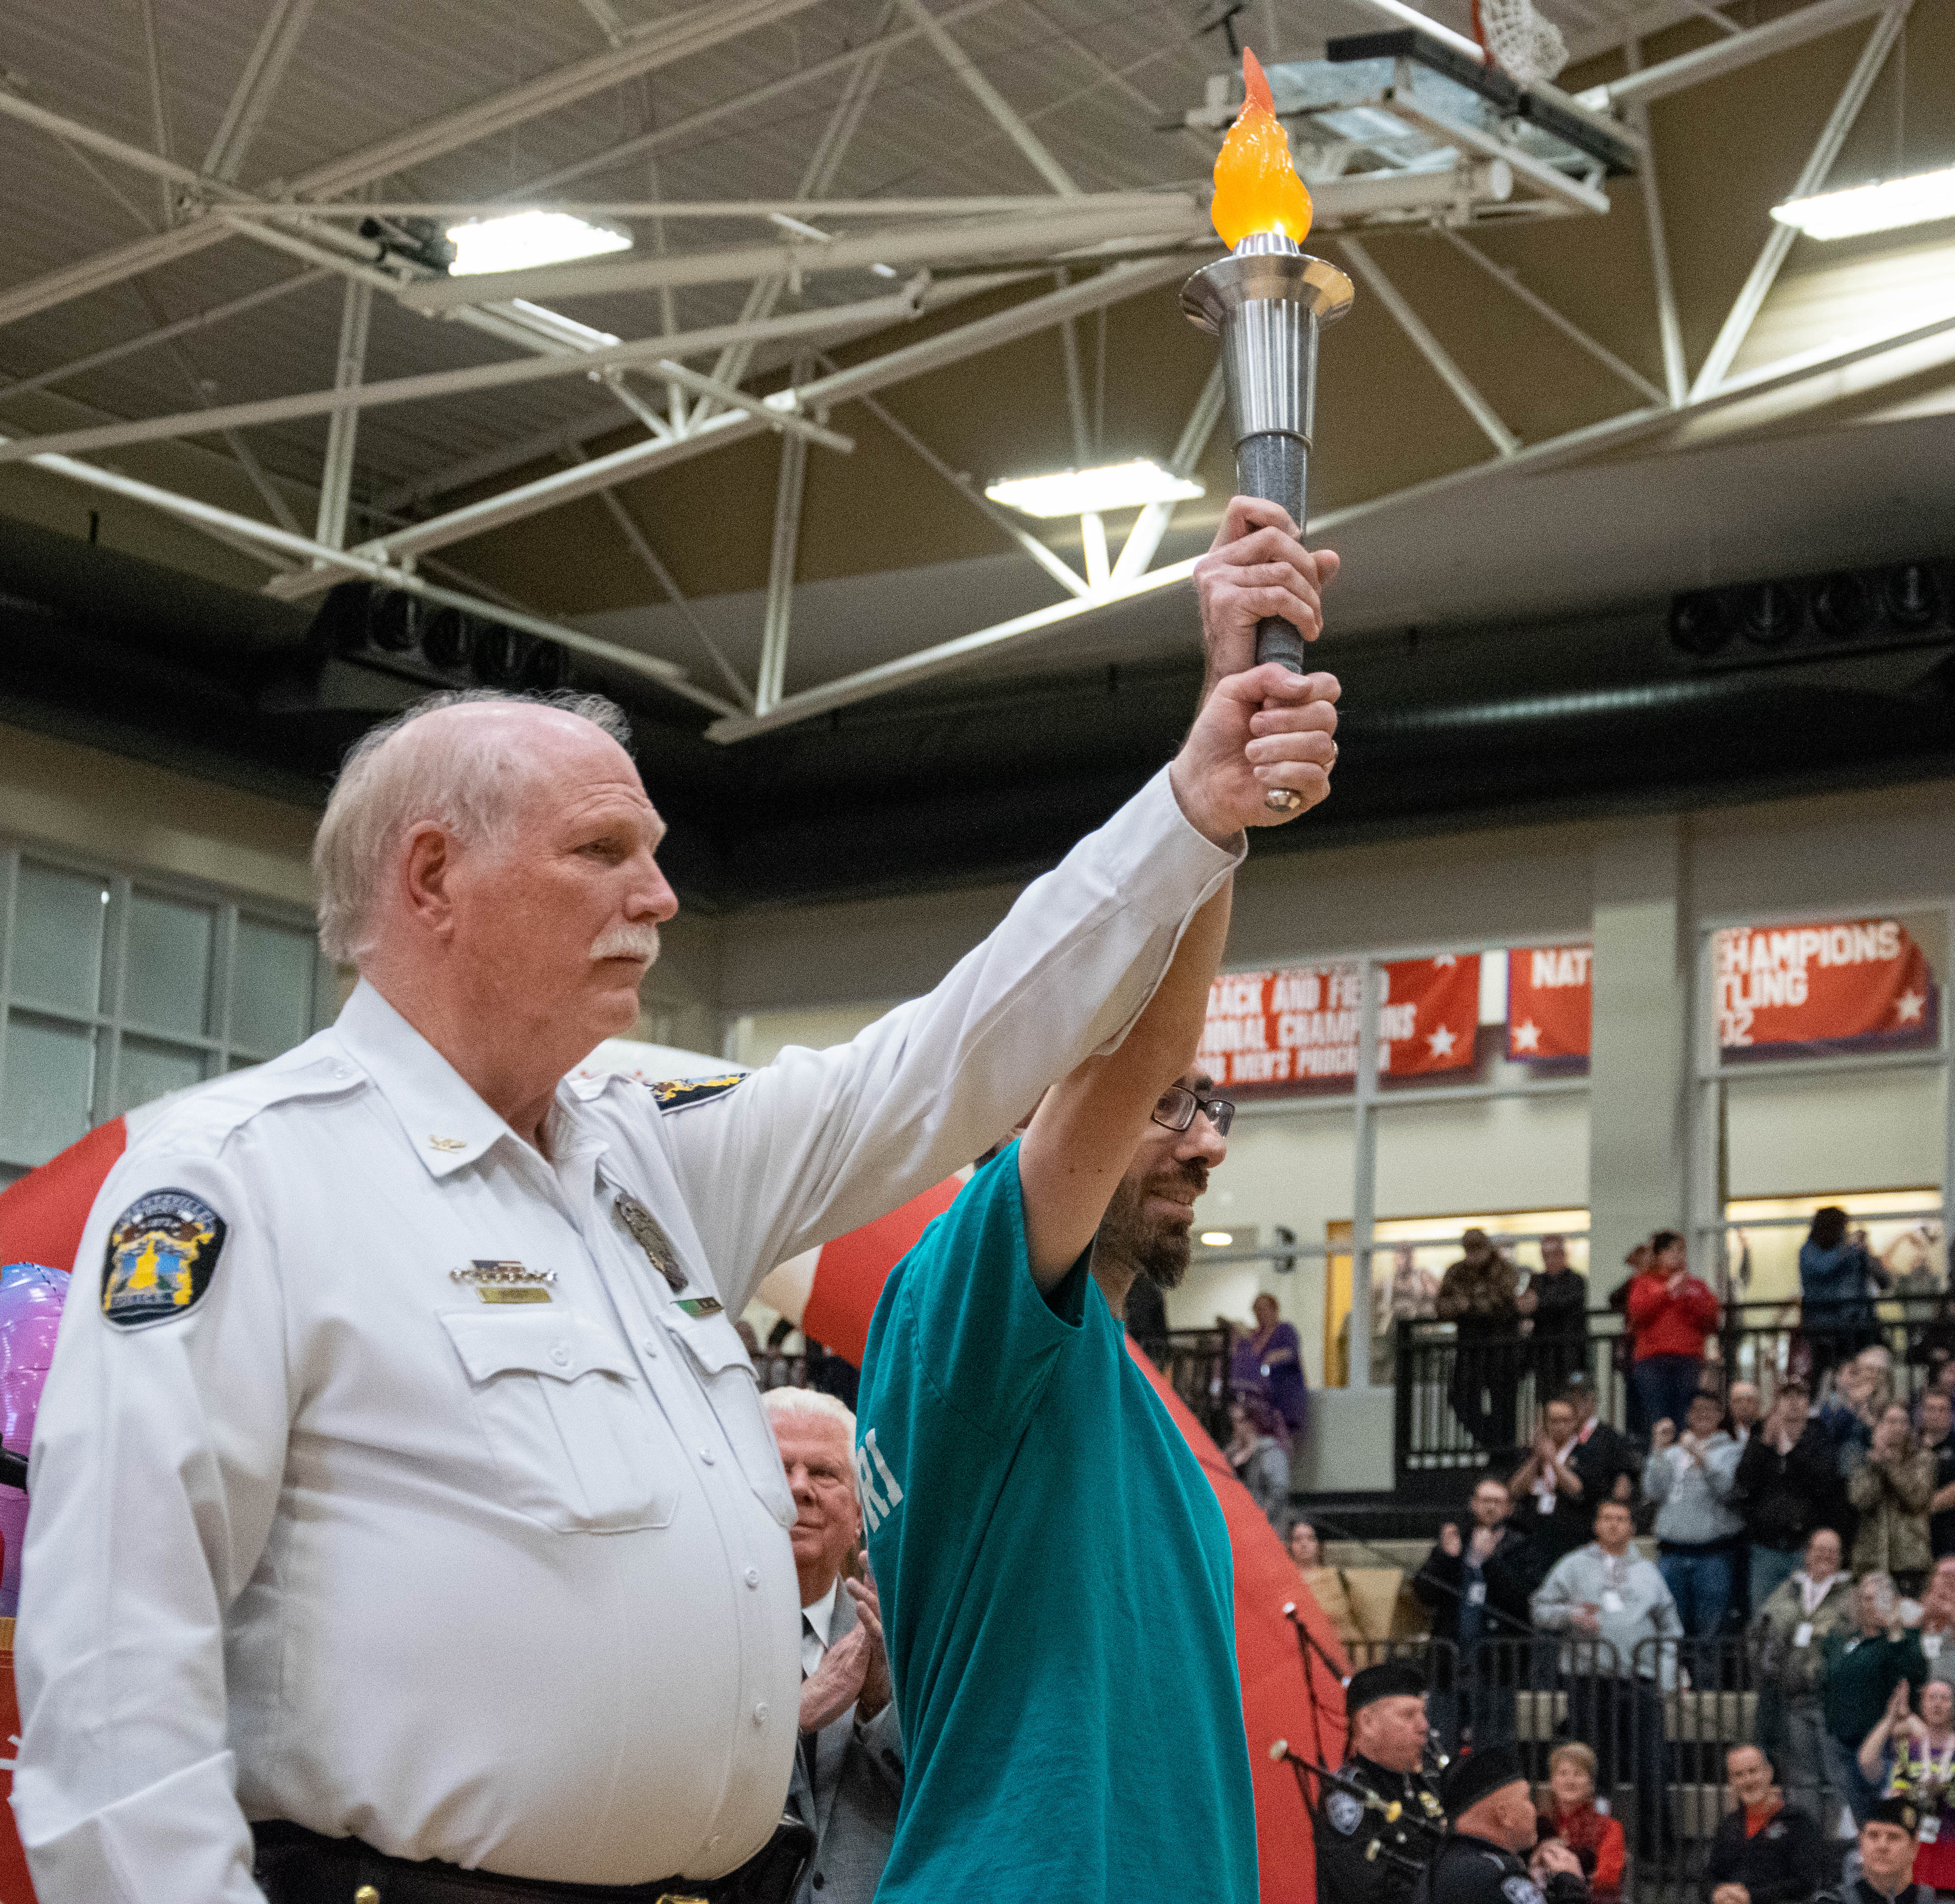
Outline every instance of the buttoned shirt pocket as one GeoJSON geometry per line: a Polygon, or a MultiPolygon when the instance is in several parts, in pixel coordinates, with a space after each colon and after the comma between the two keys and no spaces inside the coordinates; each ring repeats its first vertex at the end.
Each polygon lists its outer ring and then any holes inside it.
{"type": "Polygon", "coordinates": [[[663,1313],[661,1319],[683,1344],[700,1379],[702,1389],[756,1496],[783,1528],[792,1527],[798,1515],[779,1453],[760,1401],[757,1378],[737,1331],[724,1315],[696,1318],[674,1308],[663,1313]]]}
{"type": "Polygon", "coordinates": [[[490,1445],[508,1506],[559,1532],[616,1532],[667,1526],[676,1512],[682,1452],[621,1346],[592,1320],[553,1303],[515,1312],[445,1312],[440,1318],[468,1376],[479,1421],[490,1445]]]}

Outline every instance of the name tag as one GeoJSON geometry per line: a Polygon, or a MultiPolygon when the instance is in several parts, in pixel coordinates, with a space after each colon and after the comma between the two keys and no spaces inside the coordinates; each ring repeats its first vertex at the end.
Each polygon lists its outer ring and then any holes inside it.
{"type": "Polygon", "coordinates": [[[1938,1814],[1924,1816],[1919,1827],[1918,1841],[1925,1845],[1933,1845],[1938,1843],[1941,1819],[1938,1814]]]}
{"type": "Polygon", "coordinates": [[[1536,1496],[1537,1512],[1543,1515],[1551,1515],[1554,1509],[1555,1502],[1552,1496],[1536,1496]]]}
{"type": "Polygon", "coordinates": [[[1468,1587],[1466,1598],[1468,1604],[1476,1607],[1485,1605],[1487,1597],[1486,1584],[1483,1580],[1471,1582],[1468,1587]]]}
{"type": "Polygon", "coordinates": [[[1620,1592],[1613,1588],[1607,1588],[1602,1593],[1601,1603],[1603,1610],[1612,1614],[1620,1615],[1626,1610],[1624,1603],[1620,1592]]]}
{"type": "Polygon", "coordinates": [[[552,1300],[550,1291],[544,1287],[527,1285],[487,1285],[478,1287],[477,1292],[482,1303],[496,1304],[549,1303],[552,1300]]]}
{"type": "Polygon", "coordinates": [[[1944,1635],[1939,1634],[1922,1634],[1920,1637],[1920,1642],[1924,1655],[1929,1660],[1937,1659],[1942,1649],[1944,1635]]]}
{"type": "Polygon", "coordinates": [[[1809,1647],[1812,1641],[1814,1628],[1812,1621],[1805,1621],[1799,1624],[1795,1630],[1793,1642],[1794,1647],[1802,1649],[1809,1647]]]}

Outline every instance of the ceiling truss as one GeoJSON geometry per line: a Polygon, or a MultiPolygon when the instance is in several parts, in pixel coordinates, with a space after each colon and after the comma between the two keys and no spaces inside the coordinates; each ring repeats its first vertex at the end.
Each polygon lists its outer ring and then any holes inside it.
{"type": "MultiPolygon", "coordinates": [[[[0,439],[0,462],[17,461],[162,511],[264,561],[270,593],[298,599],[354,575],[490,616],[622,667],[714,713],[711,737],[729,742],[934,676],[1188,576],[1189,562],[1154,567],[1172,506],[1143,510],[1115,557],[1098,518],[1082,523],[1083,574],[996,506],[880,400],[886,389],[1048,329],[1059,333],[1076,452],[1084,462],[1097,441],[1075,326],[1121,299],[1179,280],[1209,242],[1201,198],[1184,190],[1086,190],[953,29],[1002,2],[889,0],[868,42],[615,144],[490,200],[367,197],[382,183],[804,12],[821,0],[733,0],[634,25],[608,0],[580,0],[607,43],[603,50],[297,175],[247,190],[236,181],[302,47],[315,0],[275,0],[200,165],[176,157],[155,13],[140,11],[153,150],[0,85],[0,112],[83,155],[153,181],[162,201],[154,219],[111,188],[148,233],[0,292],[0,326],[15,323],[235,240],[294,256],[304,271],[0,387],[5,402],[228,323],[335,277],[344,284],[338,355],[331,388],[0,439]],[[846,455],[854,440],[827,418],[855,402],[1066,591],[1062,602],[797,693],[786,691],[789,639],[809,447],[846,455]],[[556,201],[565,184],[656,154],[795,90],[839,76],[844,81],[792,198],[708,202],[591,199],[580,210],[657,220],[658,244],[619,259],[458,279],[378,252],[347,225],[370,215],[442,217],[556,201]],[[634,555],[687,622],[726,694],[698,686],[679,665],[421,575],[436,551],[587,496],[598,496],[634,555]],[[348,544],[362,416],[372,410],[578,376],[600,383],[612,407],[543,441],[511,444],[502,466],[555,456],[562,467],[348,544]],[[768,430],[780,446],[760,666],[750,686],[705,629],[644,530],[616,497],[618,486],[768,430]],[[918,39],[930,46],[1049,192],[952,199],[829,196],[892,52],[918,39]],[[374,295],[459,323],[525,353],[509,361],[368,381],[364,362],[374,295]],[[274,519],[269,523],[80,459],[129,445],[221,437],[274,519]],[[311,417],[328,420],[310,537],[241,433],[311,417]],[[667,329],[623,341],[535,307],[534,299],[659,292],[667,329]],[[902,326],[962,296],[1056,272],[1057,287],[921,340],[902,341],[902,326]],[[790,239],[712,250],[668,249],[665,224],[698,219],[789,225],[790,239]],[[886,294],[776,314],[781,298],[820,277],[872,268],[909,281],[886,294]],[[680,288],[746,284],[738,320],[680,331],[671,315],[680,288]],[[796,353],[785,387],[763,396],[745,387],[761,348],[796,353]],[[891,333],[889,348],[844,368],[820,353],[842,339],[891,333]],[[581,444],[625,416],[644,437],[598,456],[581,444]],[[660,389],[663,410],[631,386],[634,376],[660,389]]],[[[1393,164],[1318,179],[1318,203],[1348,262],[1494,448],[1494,459],[1441,482],[1484,479],[1612,449],[1764,400],[1828,402],[1840,374],[1947,344],[1948,321],[1914,326],[1733,378],[1729,374],[1790,244],[1776,226],[1694,380],[1688,383],[1661,206],[1647,178],[1643,191],[1666,387],[1660,389],[1452,228],[1500,191],[1494,171],[1503,166],[1566,211],[1607,210],[1601,185],[1540,165],[1484,131],[1414,104],[1409,80],[1395,108],[1447,146],[1451,164],[1393,164]],[[1355,235],[1368,219],[1425,215],[1450,245],[1633,390],[1637,407],[1607,424],[1525,446],[1355,235]]],[[[1800,174],[1799,192],[1822,185],[1906,21],[1910,0],[1819,0],[1764,27],[1727,34],[1701,51],[1643,68],[1629,39],[1630,73],[1579,102],[1617,115],[1645,151],[1648,102],[1875,14],[1863,52],[1800,174]]],[[[1189,417],[1169,465],[1191,471],[1221,417],[1219,369],[1189,417]]],[[[414,484],[394,508],[430,500],[479,478],[479,458],[414,484]]],[[[1055,27],[1106,86],[1157,111],[1122,69],[1055,27]]],[[[1460,43],[1399,0],[1362,3],[1460,43]]]]}

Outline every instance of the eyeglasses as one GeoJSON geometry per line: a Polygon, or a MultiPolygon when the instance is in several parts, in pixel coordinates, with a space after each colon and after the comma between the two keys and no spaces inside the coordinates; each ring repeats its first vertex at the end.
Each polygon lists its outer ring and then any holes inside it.
{"type": "Polygon", "coordinates": [[[1176,1086],[1163,1092],[1150,1114],[1154,1122],[1174,1132],[1185,1132],[1191,1127],[1198,1110],[1205,1114],[1218,1136],[1226,1138],[1237,1108],[1232,1102],[1213,1098],[1204,1099],[1185,1087],[1176,1086]]]}

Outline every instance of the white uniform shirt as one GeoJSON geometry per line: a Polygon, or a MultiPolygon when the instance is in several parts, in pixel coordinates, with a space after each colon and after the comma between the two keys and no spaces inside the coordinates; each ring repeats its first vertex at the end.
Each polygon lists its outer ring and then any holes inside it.
{"type": "Polygon", "coordinates": [[[111,1171],[91,1214],[36,1434],[17,1660],[24,1726],[13,1800],[42,1904],[250,1904],[249,1819],[284,1818],[401,1856],[560,1881],[615,1885],[726,1872],[764,1844],[781,1814],[798,1729],[800,1598],[786,1533],[795,1511],[732,1318],[773,1264],[872,1219],[967,1162],[1081,1058],[1116,1043],[1160,980],[1185,925],[1240,857],[1210,845],[1182,817],[1163,774],[1021,897],[1005,922],[933,991],[829,1051],[792,1049],[732,1089],[660,1105],[641,1084],[600,1077],[559,1088],[548,1162],[515,1134],[378,994],[362,985],[335,1026],[280,1060],[200,1090],[162,1114],[111,1171]],[[139,1199],[182,1192],[225,1225],[190,1306],[126,1326],[104,1314],[111,1233],[139,1199]],[[687,1313],[615,1211],[621,1188],[653,1212],[686,1272],[685,1299],[717,1296],[724,1314],[687,1313]],[[520,1263],[549,1301],[493,1303],[452,1273],[481,1262],[520,1263]]]}
{"type": "Polygon", "coordinates": [[[819,1667],[831,1643],[830,1636],[837,1601],[842,1590],[839,1575],[823,1594],[801,1609],[801,1661],[804,1677],[812,1675],[819,1667]]]}

